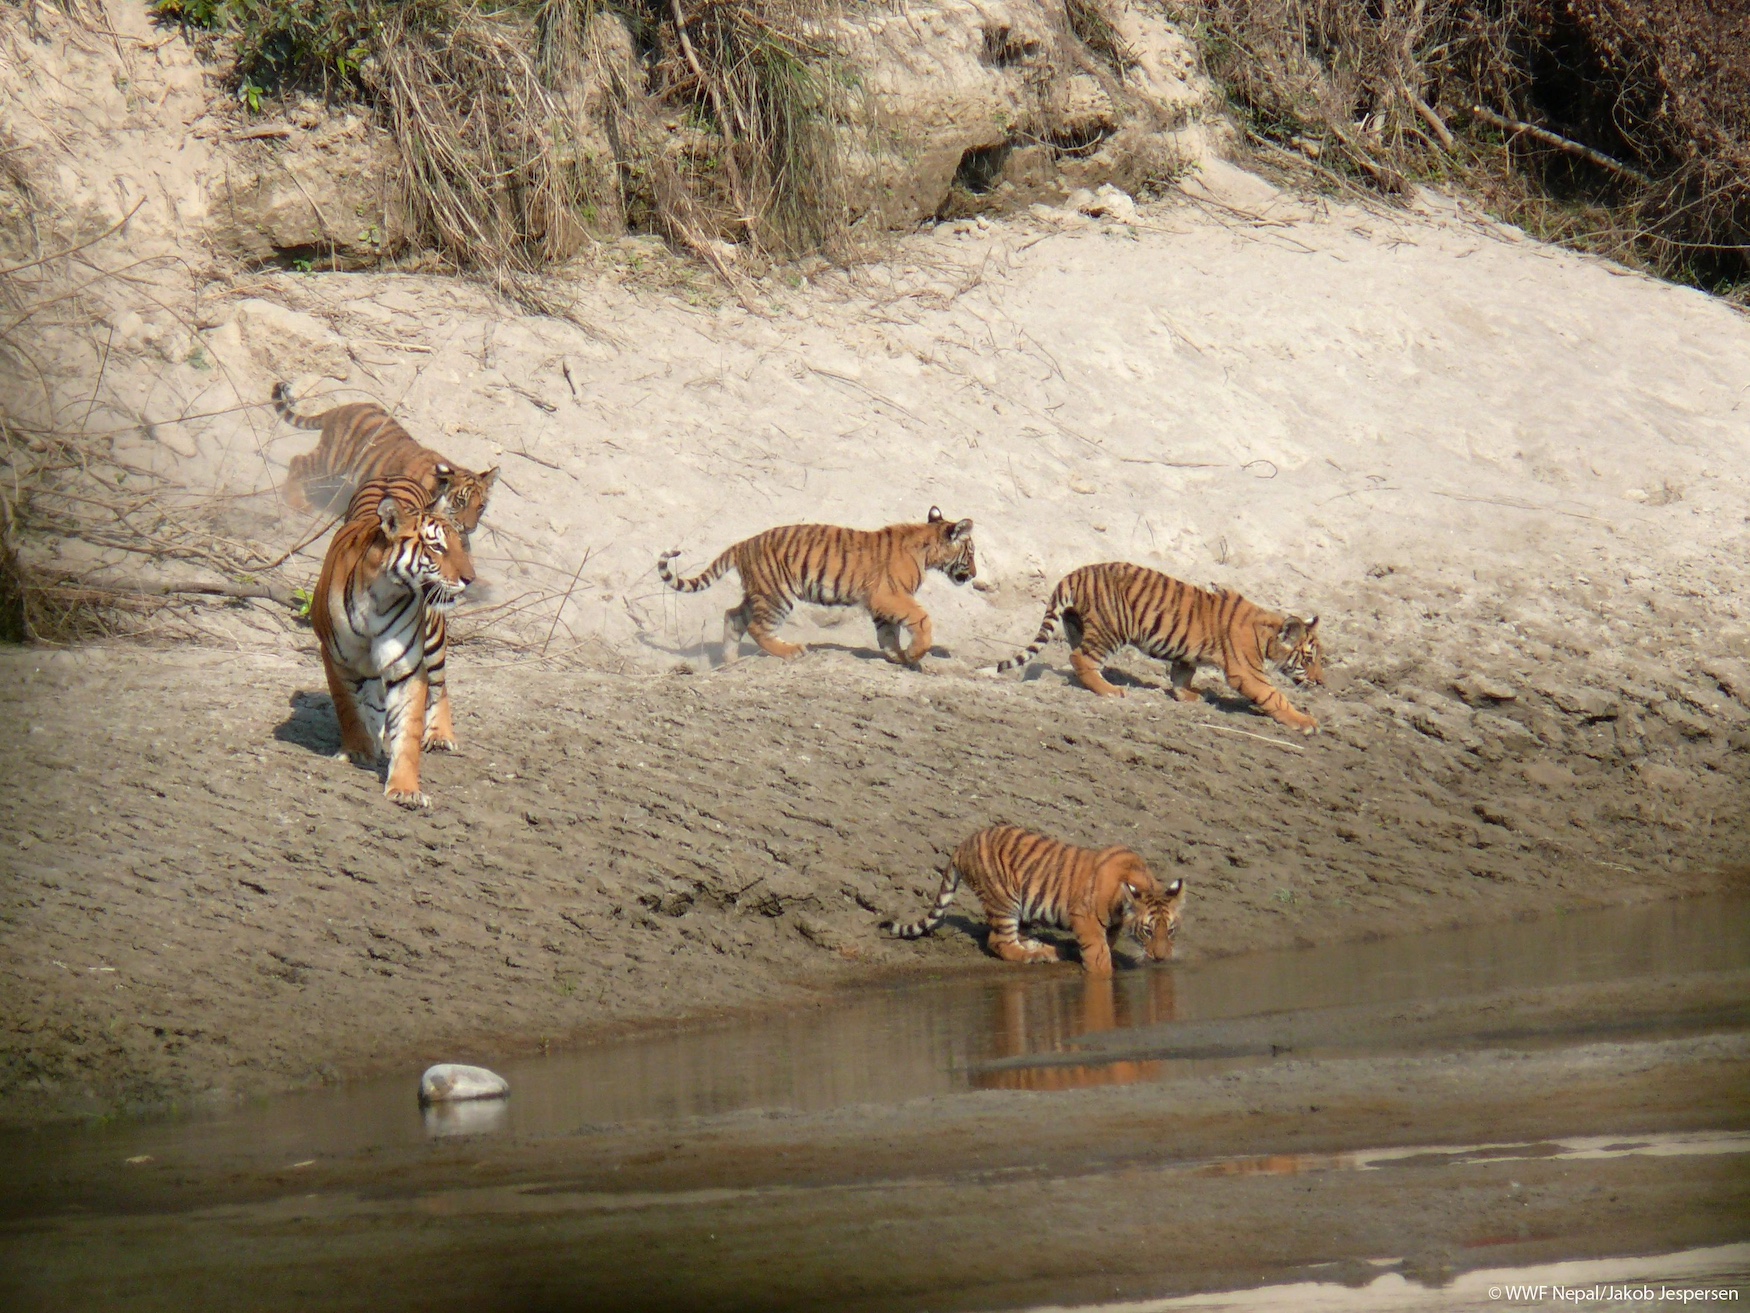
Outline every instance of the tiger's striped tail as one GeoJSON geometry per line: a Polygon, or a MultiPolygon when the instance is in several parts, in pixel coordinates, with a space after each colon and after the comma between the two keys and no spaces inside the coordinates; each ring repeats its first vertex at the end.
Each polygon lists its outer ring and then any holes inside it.
{"type": "Polygon", "coordinates": [[[928,915],[920,921],[904,925],[894,921],[884,922],[882,927],[895,937],[908,940],[924,937],[937,928],[945,919],[947,910],[953,901],[961,881],[961,873],[951,858],[943,873],[942,885],[934,906],[928,915]]]}
{"type": "Polygon", "coordinates": [[[701,591],[711,586],[734,566],[734,548],[726,550],[701,573],[689,579],[675,576],[669,569],[669,561],[681,554],[678,550],[667,552],[659,556],[657,563],[657,573],[664,583],[679,592],[690,593],[701,591]]]}
{"type": "Polygon", "coordinates": [[[320,430],[324,427],[321,417],[306,417],[297,413],[290,384],[284,381],[275,383],[272,393],[273,403],[276,412],[282,420],[299,428],[310,430],[320,430]]]}
{"type": "Polygon", "coordinates": [[[1041,626],[1032,644],[1014,657],[996,664],[995,671],[1001,673],[1024,666],[1031,662],[1052,638],[1063,611],[1074,604],[1074,599],[1070,594],[1067,579],[1059,583],[1051,595],[1041,626]]]}

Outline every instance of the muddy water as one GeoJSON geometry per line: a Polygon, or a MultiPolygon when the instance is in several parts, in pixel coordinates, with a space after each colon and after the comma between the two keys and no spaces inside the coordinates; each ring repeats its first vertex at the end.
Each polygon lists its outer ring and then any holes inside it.
{"type": "MultiPolygon", "coordinates": [[[[231,1157],[296,1162],[460,1133],[559,1134],[752,1109],[808,1112],[974,1089],[1064,1089],[1165,1079],[1269,1062],[1284,1052],[1341,1051],[1343,1038],[1310,1044],[1275,1023],[1388,1003],[1395,1008],[1509,991],[1750,968],[1750,898],[1710,898],[1605,910],[1365,943],[1249,955],[1121,971],[1108,989],[1067,969],[1010,968],[986,960],[950,977],[871,986],[806,1008],[724,1026],[667,1033],[495,1065],[511,1082],[511,1099],[419,1111],[413,1098],[418,1071],[315,1093],[280,1097],[214,1114],[115,1123],[0,1142],[14,1162],[231,1157]]],[[[1412,1043],[1399,1021],[1362,1014],[1369,1046],[1412,1043]]]]}

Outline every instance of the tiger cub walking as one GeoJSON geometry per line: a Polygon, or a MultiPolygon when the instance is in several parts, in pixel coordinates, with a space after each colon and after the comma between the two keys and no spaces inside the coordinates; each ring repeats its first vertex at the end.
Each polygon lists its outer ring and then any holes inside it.
{"type": "Polygon", "coordinates": [[[351,403],[308,417],[296,413],[289,385],[281,381],[273,389],[274,407],[282,419],[300,428],[322,432],[315,450],[290,459],[285,497],[296,511],[329,510],[350,502],[361,486],[371,479],[398,476],[417,480],[434,499],[443,483],[449,486],[449,516],[467,539],[477,527],[498,474],[497,466],[474,474],[420,444],[377,403],[351,403]]]}
{"type": "Polygon", "coordinates": [[[728,547],[699,576],[679,579],[668,568],[678,551],[665,552],[657,561],[658,574],[669,587],[688,594],[708,587],[733,567],[739,573],[744,593],[742,603],[725,613],[723,660],[734,662],[741,637],[747,633],[769,654],[787,659],[801,655],[804,647],[779,640],[775,632],[798,601],[830,606],[864,606],[875,621],[879,646],[890,661],[916,666],[933,646],[931,619],[914,598],[927,569],[939,570],[958,586],[976,577],[971,519],[949,521],[933,506],[925,524],[904,524],[868,531],[822,525],[793,525],[771,529],[728,547]],[[901,626],[913,635],[909,649],[900,649],[901,626]]]}
{"type": "Polygon", "coordinates": [[[1275,720],[1309,734],[1317,731],[1317,720],[1296,710],[1265,676],[1265,662],[1273,662],[1298,682],[1324,683],[1317,616],[1309,621],[1264,610],[1232,591],[1200,589],[1143,566],[1114,562],[1082,567],[1065,576],[1054,589],[1038,634],[1030,648],[995,667],[999,673],[1028,664],[1049,641],[1061,615],[1075,673],[1083,685],[1101,696],[1124,696],[1100,672],[1106,658],[1126,643],[1169,664],[1174,696],[1181,701],[1199,700],[1189,686],[1199,664],[1221,668],[1229,684],[1275,720]]]}
{"type": "Polygon", "coordinates": [[[376,766],[381,739],[390,754],[385,793],[390,800],[406,806],[429,806],[418,777],[430,689],[442,686],[446,636],[443,619],[475,576],[470,558],[441,493],[436,504],[429,504],[423,485],[412,478],[393,478],[368,481],[351,502],[346,522],[330,542],[311,605],[311,617],[341,732],[343,751],[358,766],[376,766]]]}
{"type": "Polygon", "coordinates": [[[906,939],[922,938],[941,924],[964,876],[982,902],[989,927],[989,946],[998,957],[1011,962],[1047,962],[1061,960],[1058,948],[1019,936],[1027,924],[1057,926],[1075,933],[1084,972],[1097,977],[1112,974],[1112,943],[1126,926],[1151,960],[1170,958],[1184,900],[1183,879],[1174,879],[1163,891],[1138,854],[1119,845],[1092,851],[1010,825],[998,825],[973,834],[955,849],[944,870],[940,892],[930,914],[914,924],[884,923],[893,936],[906,939]]]}

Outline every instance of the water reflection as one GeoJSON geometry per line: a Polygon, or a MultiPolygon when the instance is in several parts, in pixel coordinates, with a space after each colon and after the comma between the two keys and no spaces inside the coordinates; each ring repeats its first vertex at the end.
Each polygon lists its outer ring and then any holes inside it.
{"type": "MultiPolygon", "coordinates": [[[[1082,978],[1079,990],[1040,992],[1021,980],[1004,981],[996,996],[991,1036],[991,1058],[1016,1058],[1063,1052],[1072,1040],[1096,1033],[1175,1021],[1175,977],[1170,971],[1154,969],[1126,977],[1123,990],[1112,978],[1082,978]]],[[[1161,1061],[1116,1061],[1094,1064],[1046,1064],[975,1070],[970,1080],[974,1088],[1042,1091],[1128,1084],[1160,1078],[1161,1061]]]]}

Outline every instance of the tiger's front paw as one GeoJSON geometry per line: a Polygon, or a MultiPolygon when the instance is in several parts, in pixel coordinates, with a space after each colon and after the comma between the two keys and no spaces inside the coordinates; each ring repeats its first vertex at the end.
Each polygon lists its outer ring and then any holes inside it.
{"type": "Polygon", "coordinates": [[[388,800],[400,806],[412,809],[429,809],[431,804],[426,794],[418,790],[408,790],[386,789],[384,794],[388,800]]]}
{"type": "Polygon", "coordinates": [[[451,735],[432,734],[423,739],[422,750],[426,752],[444,752],[455,753],[459,751],[457,740],[451,735]]]}
{"type": "Polygon", "coordinates": [[[375,769],[380,759],[380,754],[374,750],[367,751],[343,748],[334,755],[334,759],[347,761],[354,766],[363,769],[375,769]]]}

